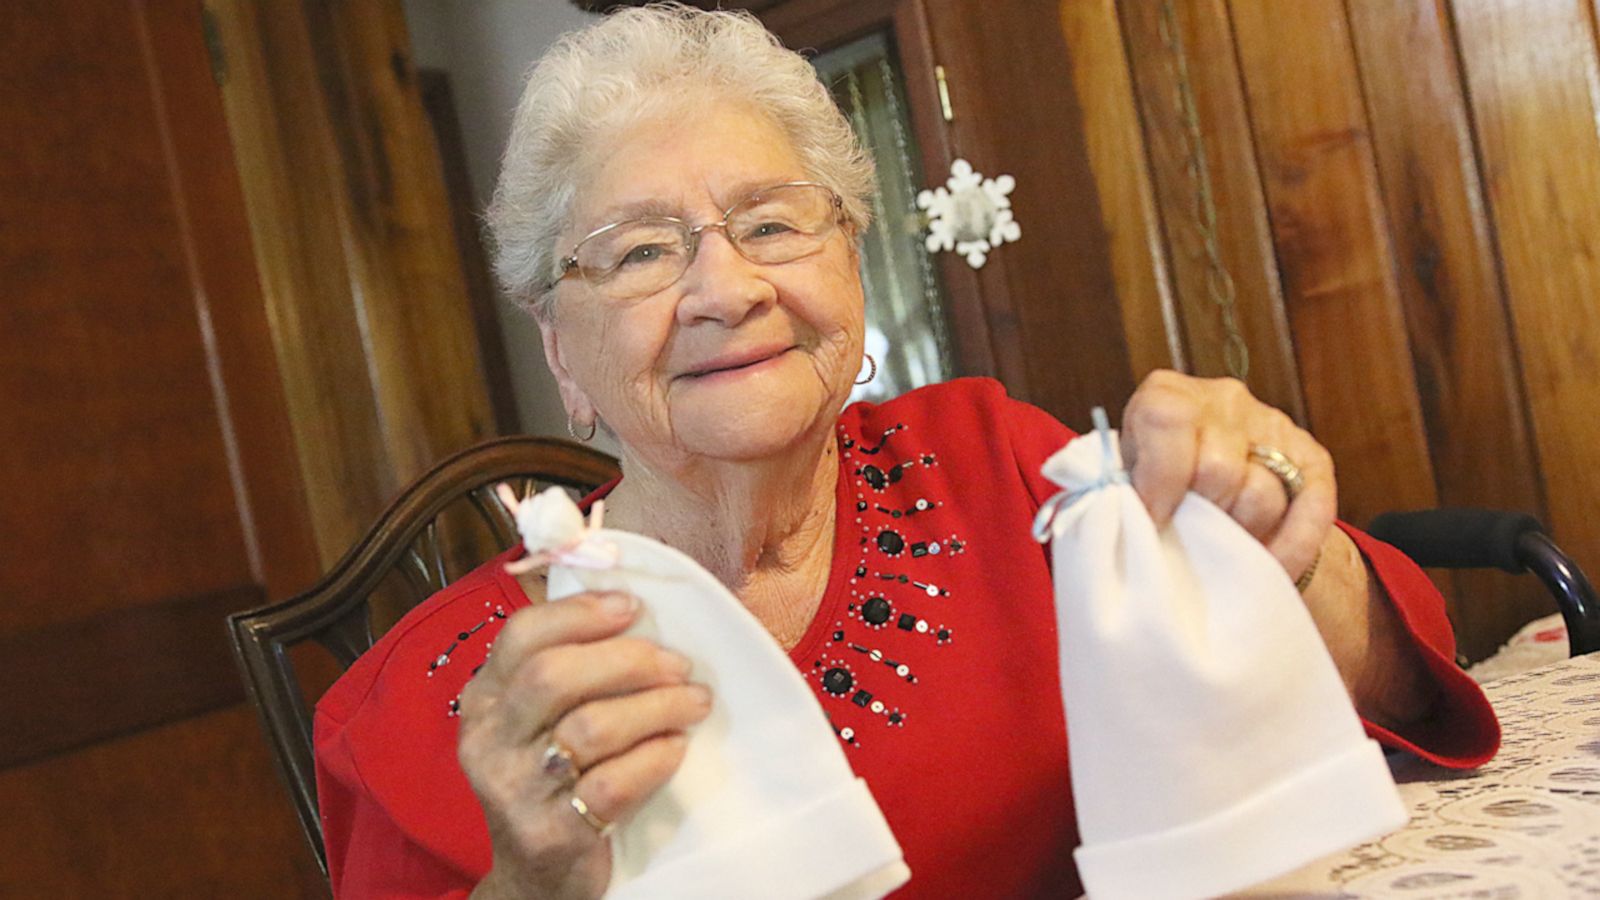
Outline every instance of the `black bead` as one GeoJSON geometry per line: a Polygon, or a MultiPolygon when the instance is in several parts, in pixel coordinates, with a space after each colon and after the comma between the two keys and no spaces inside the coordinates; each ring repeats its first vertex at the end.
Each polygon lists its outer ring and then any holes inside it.
{"type": "Polygon", "coordinates": [[[864,690],[855,692],[850,701],[859,707],[866,708],[870,703],[872,698],[872,694],[864,690]]]}
{"type": "Polygon", "coordinates": [[[900,724],[903,718],[902,714],[898,712],[896,712],[889,714],[888,719],[890,724],[900,724]]]}
{"type": "Polygon", "coordinates": [[[896,531],[886,529],[878,534],[876,542],[879,550],[891,556],[897,555],[905,549],[905,539],[896,531]]]}
{"type": "Polygon", "coordinates": [[[833,634],[833,640],[838,641],[843,640],[844,636],[844,632],[841,630],[836,630],[833,634]]]}
{"type": "Polygon", "coordinates": [[[869,505],[865,501],[858,501],[857,506],[858,511],[865,511],[869,505]]]}
{"type": "Polygon", "coordinates": [[[458,634],[458,640],[467,640],[471,635],[467,632],[463,631],[458,634]]]}
{"type": "Polygon", "coordinates": [[[917,542],[912,545],[911,550],[913,558],[919,558],[928,555],[928,546],[926,542],[917,542]]]}
{"type": "Polygon", "coordinates": [[[888,621],[892,613],[892,605],[882,596],[872,596],[866,601],[862,608],[862,618],[867,622],[874,625],[881,625],[888,621]]]}
{"type": "Polygon", "coordinates": [[[823,688],[829,693],[838,696],[842,695],[849,691],[853,684],[853,678],[850,672],[843,668],[835,667],[827,670],[822,677],[823,688]]]}
{"type": "MultiPolygon", "coordinates": [[[[872,465],[866,465],[861,470],[862,477],[867,481],[870,486],[876,490],[880,490],[884,489],[890,480],[881,469],[872,465]]],[[[898,480],[898,476],[895,476],[895,480],[898,480]]]]}
{"type": "Polygon", "coordinates": [[[863,577],[867,575],[867,570],[865,566],[858,566],[855,573],[857,577],[863,577]]]}
{"type": "Polygon", "coordinates": [[[950,637],[950,630],[942,628],[937,631],[937,638],[941,641],[947,641],[950,637]]]}
{"type": "Polygon", "coordinates": [[[889,483],[897,483],[902,477],[904,469],[904,464],[898,464],[890,469],[887,474],[889,483]]]}
{"type": "Polygon", "coordinates": [[[898,619],[897,626],[899,629],[909,631],[914,630],[917,619],[909,614],[901,614],[898,619]]]}

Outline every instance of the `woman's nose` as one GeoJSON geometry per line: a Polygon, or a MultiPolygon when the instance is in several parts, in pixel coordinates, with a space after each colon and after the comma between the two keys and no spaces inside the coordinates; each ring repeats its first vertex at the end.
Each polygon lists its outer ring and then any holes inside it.
{"type": "Polygon", "coordinates": [[[737,325],[753,311],[774,302],[777,291],[766,277],[763,267],[744,258],[733,245],[722,227],[708,227],[700,232],[695,255],[680,282],[682,293],[678,306],[679,321],[683,324],[709,320],[728,326],[737,325]]]}

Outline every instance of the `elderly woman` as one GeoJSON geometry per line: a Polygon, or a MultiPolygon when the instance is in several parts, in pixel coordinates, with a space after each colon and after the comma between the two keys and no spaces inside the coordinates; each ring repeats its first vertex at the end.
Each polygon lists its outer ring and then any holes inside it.
{"type": "MultiPolygon", "coordinates": [[[[844,404],[863,362],[863,295],[857,259],[872,169],[814,71],[747,16],[667,6],[623,11],[565,39],[535,68],[521,102],[491,215],[503,284],[532,308],[575,435],[604,424],[620,443],[624,477],[604,490],[609,525],[655,537],[695,558],[732,590],[807,678],[898,837],[914,876],[900,896],[1071,896],[1075,843],[1048,558],[1028,533],[1036,508],[1057,489],[1039,474],[1040,463],[1073,436],[1063,425],[977,378],[925,388],[879,406],[844,404]]],[[[317,707],[318,778],[333,887],[342,896],[596,897],[608,886],[607,824],[625,820],[671,777],[685,752],[686,733],[717,702],[676,652],[623,634],[640,610],[633,596],[582,594],[546,604],[540,578],[505,573],[512,551],[420,606],[361,659],[317,707]]],[[[1482,696],[1452,663],[1453,644],[1439,597],[1417,569],[1391,549],[1335,522],[1335,480],[1328,453],[1286,416],[1254,400],[1238,382],[1156,373],[1139,388],[1123,414],[1123,443],[1135,487],[1158,522],[1169,517],[1186,491],[1207,496],[1270,550],[1294,579],[1371,734],[1449,765],[1476,765],[1494,752],[1498,733],[1482,696]],[[1298,465],[1305,486],[1292,499],[1276,474],[1251,460],[1252,445],[1270,445],[1298,465]]]]}

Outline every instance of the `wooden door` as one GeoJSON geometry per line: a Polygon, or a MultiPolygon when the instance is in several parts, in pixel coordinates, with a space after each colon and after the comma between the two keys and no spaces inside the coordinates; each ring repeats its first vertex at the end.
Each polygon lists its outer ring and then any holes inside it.
{"type": "MultiPolygon", "coordinates": [[[[1146,259],[1118,275],[1116,303],[1137,309],[1143,286],[1155,279],[1176,299],[1166,332],[1182,350],[1181,365],[1204,375],[1230,374],[1223,355],[1230,330],[1249,346],[1251,387],[1292,413],[1329,447],[1340,470],[1341,514],[1360,525],[1381,511],[1445,505],[1518,509],[1544,517],[1555,538],[1590,568],[1600,566],[1600,502],[1593,412],[1600,400],[1595,363],[1600,321],[1593,243],[1600,238],[1600,137],[1595,129],[1597,53],[1591,0],[1295,0],[1129,0],[1114,3],[1063,1],[1053,4],[1072,52],[1106,54],[1107,68],[1075,72],[1087,141],[1126,148],[1095,173],[1100,196],[1143,195],[1140,205],[1102,207],[1110,234],[1154,233],[1146,259]],[[1215,300],[1218,270],[1229,276],[1232,330],[1215,300]]],[[[1481,658],[1527,620],[1555,609],[1535,580],[1490,572],[1440,573],[1466,657],[1481,658]]]]}
{"type": "Polygon", "coordinates": [[[0,681],[0,897],[296,897],[327,893],[285,799],[224,642],[222,615],[304,587],[320,571],[227,131],[195,3],[20,0],[0,5],[0,430],[0,681]]]}
{"type": "MultiPolygon", "coordinates": [[[[963,0],[702,0],[696,5],[751,10],[790,47],[828,50],[875,31],[886,36],[898,59],[926,186],[942,185],[955,158],[965,159],[983,174],[1012,174],[1020,186],[1010,199],[1026,238],[996,249],[977,271],[955,254],[943,253],[937,259],[958,375],[988,375],[1002,380],[1013,396],[1032,402],[1078,428],[1087,428],[1092,406],[1120,407],[1134,387],[1135,361],[1172,365],[1171,349],[1161,327],[1163,297],[1153,290],[1142,296],[1145,329],[1123,319],[1135,313],[1116,304],[1118,277],[1139,263],[1111,253],[1099,206],[1127,199],[1100,197],[1095,190],[1096,161],[1083,137],[1081,103],[1073,88],[1074,63],[1061,30],[1040,15],[1054,10],[1035,2],[973,3],[963,0]]],[[[610,5],[577,0],[585,8],[610,5]]]]}
{"type": "MultiPolygon", "coordinates": [[[[957,0],[741,0],[791,46],[825,48],[871,29],[887,30],[898,48],[929,183],[959,155],[984,172],[1016,175],[1012,202],[1024,239],[997,249],[980,273],[943,259],[953,338],[963,373],[996,375],[1016,394],[1081,427],[1091,404],[1119,408],[1136,382],[1157,367],[1245,379],[1254,392],[1312,430],[1331,450],[1340,471],[1341,515],[1360,526],[1382,511],[1448,505],[1518,509],[1544,517],[1555,538],[1592,569],[1600,568],[1600,468],[1594,410],[1600,409],[1600,253],[1600,134],[1594,90],[1600,66],[1593,0],[1020,0],[1000,4],[957,0]],[[934,72],[945,71],[951,110],[942,113],[934,72]]],[[[1534,579],[1480,572],[1440,573],[1466,657],[1484,657],[1522,623],[1555,607],[1534,579]]]]}

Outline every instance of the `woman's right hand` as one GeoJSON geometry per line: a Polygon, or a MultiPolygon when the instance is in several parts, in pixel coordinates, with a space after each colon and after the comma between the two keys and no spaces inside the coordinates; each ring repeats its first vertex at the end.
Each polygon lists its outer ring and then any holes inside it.
{"type": "Polygon", "coordinates": [[[690,661],[648,640],[620,636],[640,613],[637,599],[627,594],[583,593],[550,603],[538,602],[512,615],[496,638],[488,660],[460,696],[459,761],[484,810],[493,849],[493,867],[473,897],[593,898],[602,895],[610,879],[610,856],[605,838],[571,806],[571,797],[579,796],[594,816],[611,824],[628,818],[677,771],[687,745],[686,728],[704,719],[710,710],[709,690],[688,682],[690,661]],[[573,773],[546,773],[541,761],[553,741],[571,753],[573,773]]]}

